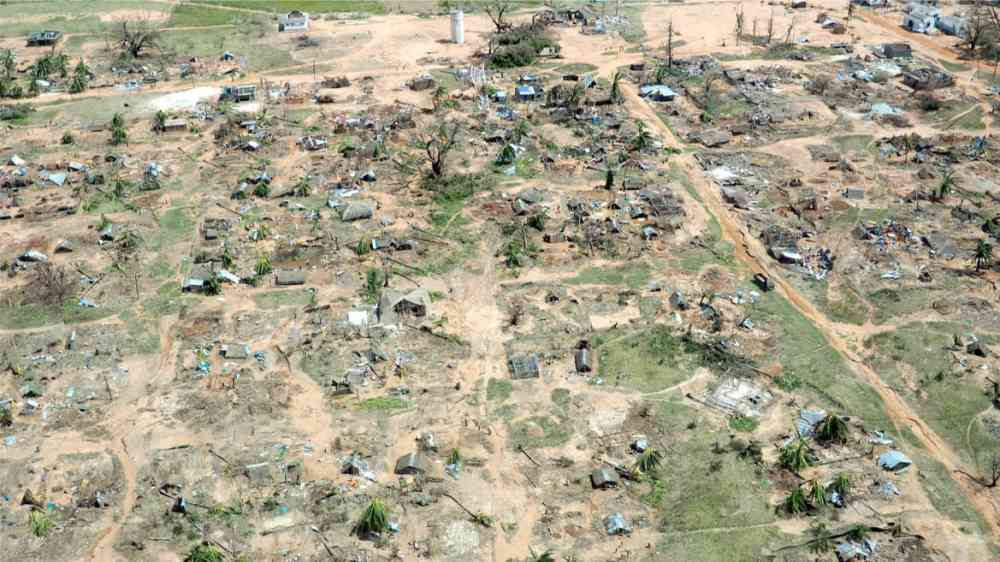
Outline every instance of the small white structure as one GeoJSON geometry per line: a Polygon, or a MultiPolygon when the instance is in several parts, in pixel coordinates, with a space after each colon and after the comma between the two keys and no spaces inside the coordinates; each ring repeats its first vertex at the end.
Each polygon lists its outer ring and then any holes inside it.
{"type": "Polygon", "coordinates": [[[451,12],[451,39],[454,44],[464,44],[464,12],[461,10],[455,10],[451,12]]]}
{"type": "Polygon", "coordinates": [[[309,14],[298,10],[294,10],[284,15],[279,17],[278,28],[278,32],[304,31],[308,30],[310,21],[309,14]]]}
{"type": "Polygon", "coordinates": [[[902,25],[911,32],[929,34],[935,29],[937,21],[941,15],[940,9],[931,6],[921,5],[914,5],[908,13],[904,14],[902,25]]]}

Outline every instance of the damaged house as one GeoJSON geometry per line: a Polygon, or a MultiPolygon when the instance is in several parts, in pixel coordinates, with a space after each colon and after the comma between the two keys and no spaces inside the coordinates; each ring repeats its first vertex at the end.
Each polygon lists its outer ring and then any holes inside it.
{"type": "Polygon", "coordinates": [[[27,47],[38,46],[54,46],[59,42],[63,35],[61,31],[44,30],[30,33],[27,40],[27,47]]]}
{"type": "Polygon", "coordinates": [[[408,317],[422,318],[427,316],[430,306],[430,296],[426,289],[418,288],[408,292],[396,291],[384,291],[379,299],[377,311],[379,322],[384,325],[399,323],[401,319],[408,317]]]}
{"type": "Polygon", "coordinates": [[[224,86],[219,101],[243,102],[256,100],[256,85],[235,85],[233,86],[224,86]]]}
{"type": "Polygon", "coordinates": [[[310,20],[309,14],[298,10],[293,10],[279,17],[278,28],[278,32],[301,31],[308,31],[310,20]]]}
{"type": "Polygon", "coordinates": [[[941,10],[932,6],[920,5],[916,5],[907,13],[903,17],[902,26],[912,32],[928,34],[932,32],[936,27],[937,22],[941,15],[941,10]]]}
{"type": "Polygon", "coordinates": [[[922,68],[904,74],[902,79],[904,84],[914,90],[920,91],[924,91],[950,87],[954,84],[954,78],[949,74],[942,71],[926,68],[922,68]]]}

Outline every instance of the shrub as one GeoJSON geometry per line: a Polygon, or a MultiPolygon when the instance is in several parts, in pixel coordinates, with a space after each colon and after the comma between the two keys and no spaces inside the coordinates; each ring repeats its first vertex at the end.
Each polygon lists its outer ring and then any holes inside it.
{"type": "Polygon", "coordinates": [[[807,443],[801,438],[781,448],[779,452],[779,465],[794,472],[797,472],[814,464],[815,458],[807,443]]]}
{"type": "Polygon", "coordinates": [[[0,107],[0,121],[8,120],[10,121],[24,118],[29,114],[35,111],[35,109],[32,105],[23,103],[19,103],[12,105],[7,105],[0,107]]]}
{"type": "Polygon", "coordinates": [[[844,420],[839,416],[833,414],[829,414],[816,426],[816,437],[818,441],[826,443],[834,442],[843,443],[847,442],[850,435],[849,428],[844,420]]]}
{"type": "Polygon", "coordinates": [[[52,521],[44,511],[38,510],[32,510],[29,514],[29,525],[33,534],[37,537],[46,537],[52,529],[53,525],[52,521]]]}
{"type": "Polygon", "coordinates": [[[261,254],[259,257],[257,262],[255,266],[255,271],[257,276],[263,276],[268,274],[272,272],[273,268],[270,258],[266,255],[261,254]]]}
{"type": "Polygon", "coordinates": [[[221,281],[219,277],[214,274],[205,280],[204,287],[204,294],[211,296],[218,295],[222,293],[222,285],[221,281]]]}
{"type": "Polygon", "coordinates": [[[941,103],[938,99],[931,95],[925,95],[918,98],[919,106],[922,111],[929,112],[936,111],[941,108],[941,103]]]}
{"type": "Polygon", "coordinates": [[[61,144],[66,145],[71,145],[75,143],[75,137],[69,132],[65,132],[61,139],[61,144]]]}
{"type": "Polygon", "coordinates": [[[221,549],[213,545],[207,543],[203,543],[193,547],[184,559],[184,562],[224,562],[225,557],[221,549]]]}
{"type": "Polygon", "coordinates": [[[388,515],[389,511],[386,505],[380,499],[373,499],[366,509],[355,527],[355,531],[362,536],[373,534],[379,534],[388,529],[389,523],[388,515]]]}

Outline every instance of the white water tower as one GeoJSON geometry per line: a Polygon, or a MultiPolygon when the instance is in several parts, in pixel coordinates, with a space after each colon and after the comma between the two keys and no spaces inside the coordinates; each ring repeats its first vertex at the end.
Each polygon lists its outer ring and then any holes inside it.
{"type": "Polygon", "coordinates": [[[455,10],[451,12],[451,39],[454,44],[464,44],[464,12],[461,10],[455,10]]]}

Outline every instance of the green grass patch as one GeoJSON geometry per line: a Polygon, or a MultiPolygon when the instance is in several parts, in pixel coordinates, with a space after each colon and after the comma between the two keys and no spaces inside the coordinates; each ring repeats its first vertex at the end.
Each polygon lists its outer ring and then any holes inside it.
{"type": "Polygon", "coordinates": [[[248,20],[245,13],[239,28],[204,29],[196,30],[165,30],[162,34],[163,49],[169,52],[213,60],[218,58],[223,51],[230,50],[238,54],[243,52],[248,44],[253,44],[253,52],[248,54],[248,71],[253,72],[264,71],[275,68],[292,66],[298,64],[288,50],[262,43],[260,37],[274,32],[272,28],[273,23],[260,18],[248,20]]]}
{"type": "Polygon", "coordinates": [[[574,74],[579,75],[594,72],[598,70],[597,66],[587,63],[573,63],[560,66],[554,69],[557,73],[565,75],[566,74],[574,74]]]}
{"type": "Polygon", "coordinates": [[[851,135],[844,135],[831,138],[830,142],[840,153],[859,152],[866,152],[874,139],[873,135],[857,134],[851,135]]]}
{"type": "Polygon", "coordinates": [[[933,301],[941,296],[943,292],[925,287],[886,287],[870,292],[866,297],[875,309],[873,322],[879,324],[897,322],[900,318],[928,309],[933,301]]]}
{"type": "Polygon", "coordinates": [[[195,228],[195,222],[184,208],[174,206],[159,217],[159,230],[145,239],[149,250],[156,251],[187,241],[193,236],[195,228]]]}
{"type": "Polygon", "coordinates": [[[566,284],[577,285],[623,285],[635,289],[643,287],[648,283],[651,277],[652,270],[649,265],[641,263],[611,267],[589,267],[581,271],[574,277],[567,280],[566,284]]]}
{"type": "Polygon", "coordinates": [[[978,511],[971,505],[958,485],[950,476],[947,469],[931,457],[920,451],[911,451],[910,455],[915,464],[919,469],[922,487],[931,503],[940,514],[946,518],[958,522],[966,522],[960,527],[967,532],[976,532],[989,536],[989,527],[978,511]]]}
{"type": "Polygon", "coordinates": [[[166,315],[178,313],[188,303],[195,299],[191,296],[181,291],[178,283],[172,282],[167,282],[160,286],[157,290],[155,294],[145,299],[142,303],[142,310],[145,315],[156,318],[166,315]]]}
{"type": "Polygon", "coordinates": [[[929,425],[971,464],[989,462],[986,452],[998,448],[1000,441],[984,431],[976,420],[979,413],[991,408],[989,396],[984,395],[981,385],[972,379],[973,375],[953,372],[953,358],[946,348],[952,344],[954,332],[963,332],[967,329],[959,324],[943,322],[913,322],[900,327],[893,331],[875,335],[866,340],[866,346],[875,351],[875,355],[870,361],[872,366],[888,384],[899,391],[929,425]],[[919,392],[912,390],[915,385],[919,392]],[[909,369],[901,368],[908,364],[909,369]]]}
{"type": "Polygon", "coordinates": [[[938,59],[938,61],[944,69],[950,72],[955,73],[962,73],[967,72],[972,69],[967,65],[961,63],[957,63],[944,59],[938,59]]]}
{"type": "Polygon", "coordinates": [[[61,307],[45,306],[34,304],[25,304],[18,306],[0,307],[0,328],[10,330],[30,329],[59,323],[74,324],[94,321],[114,315],[116,312],[113,307],[98,306],[97,308],[89,308],[80,306],[78,300],[74,298],[69,300],[61,307]]]}
{"type": "Polygon", "coordinates": [[[750,314],[759,326],[773,334],[775,348],[767,357],[782,366],[782,376],[797,379],[801,384],[801,394],[809,394],[822,407],[838,410],[861,418],[873,427],[893,428],[886,416],[881,399],[875,391],[852,372],[841,355],[832,348],[816,327],[785,299],[774,292],[764,293],[750,314]]]}
{"type": "Polygon", "coordinates": [[[513,391],[513,384],[511,381],[503,379],[495,379],[491,378],[487,383],[486,396],[488,401],[504,402],[509,398],[513,391]]]}
{"type": "Polygon", "coordinates": [[[278,290],[254,294],[254,301],[259,308],[266,309],[276,309],[288,306],[303,307],[314,303],[315,296],[313,292],[307,289],[297,289],[295,290],[278,290]]]}
{"type": "Polygon", "coordinates": [[[700,363],[696,350],[687,345],[665,325],[655,325],[645,330],[628,332],[623,330],[614,330],[598,334],[591,340],[598,358],[598,372],[608,386],[614,387],[623,386],[643,392],[655,392],[677,384],[689,378],[700,363]]]}
{"type": "MultiPolygon", "coordinates": [[[[671,400],[659,403],[655,411],[654,422],[664,433],[664,438],[676,453],[670,455],[670,461],[662,466],[656,475],[662,483],[663,490],[660,504],[653,506],[662,509],[658,531],[672,536],[664,542],[672,542],[687,532],[716,528],[766,524],[776,519],[773,508],[768,501],[771,488],[765,474],[758,474],[751,462],[740,458],[733,452],[717,453],[713,451],[716,442],[724,446],[729,441],[728,428],[701,427],[701,412],[685,404],[682,397],[676,395],[671,400]],[[698,427],[687,429],[692,422],[698,423],[698,427]]],[[[711,560],[724,559],[716,557],[693,558],[688,554],[678,559],[691,560],[711,560]]]]}
{"type": "Polygon", "coordinates": [[[286,13],[292,10],[300,10],[312,14],[342,13],[361,12],[375,14],[383,14],[386,10],[384,2],[380,0],[199,0],[203,3],[268,12],[278,15],[286,13]]]}
{"type": "MultiPolygon", "coordinates": [[[[786,534],[773,527],[739,528],[727,528],[715,531],[669,534],[658,544],[656,555],[645,560],[649,561],[698,562],[713,560],[738,560],[744,562],[754,562],[774,559],[765,554],[770,550],[782,545],[794,543],[802,538],[786,534]]],[[[785,558],[791,560],[797,558],[785,558]]]]}
{"type": "Polygon", "coordinates": [[[829,294],[831,290],[827,281],[819,281],[812,278],[803,278],[793,275],[790,280],[800,291],[804,292],[827,317],[837,322],[856,325],[861,325],[866,322],[868,315],[868,309],[862,296],[853,288],[843,284],[838,287],[836,300],[831,300],[829,294]]]}
{"type": "Polygon", "coordinates": [[[175,5],[166,27],[206,26],[235,24],[246,18],[247,14],[236,11],[219,9],[208,6],[186,3],[175,5]]]}
{"type": "Polygon", "coordinates": [[[755,418],[743,416],[735,416],[729,418],[729,427],[735,431],[747,433],[752,433],[758,427],[759,423],[755,418]]]}
{"type": "Polygon", "coordinates": [[[568,442],[572,434],[572,430],[570,420],[565,418],[554,418],[550,416],[534,416],[513,423],[509,433],[511,442],[514,447],[522,447],[526,449],[545,448],[562,446],[568,442]]]}
{"type": "Polygon", "coordinates": [[[371,412],[394,412],[408,409],[411,405],[406,401],[397,397],[374,397],[363,400],[359,403],[359,407],[362,411],[371,412]]]}
{"type": "Polygon", "coordinates": [[[552,390],[550,397],[553,404],[564,410],[569,406],[571,399],[571,390],[564,388],[557,388],[552,390]]]}
{"type": "Polygon", "coordinates": [[[952,122],[949,126],[965,130],[976,131],[986,129],[984,109],[980,105],[976,105],[969,111],[952,122]]]}

